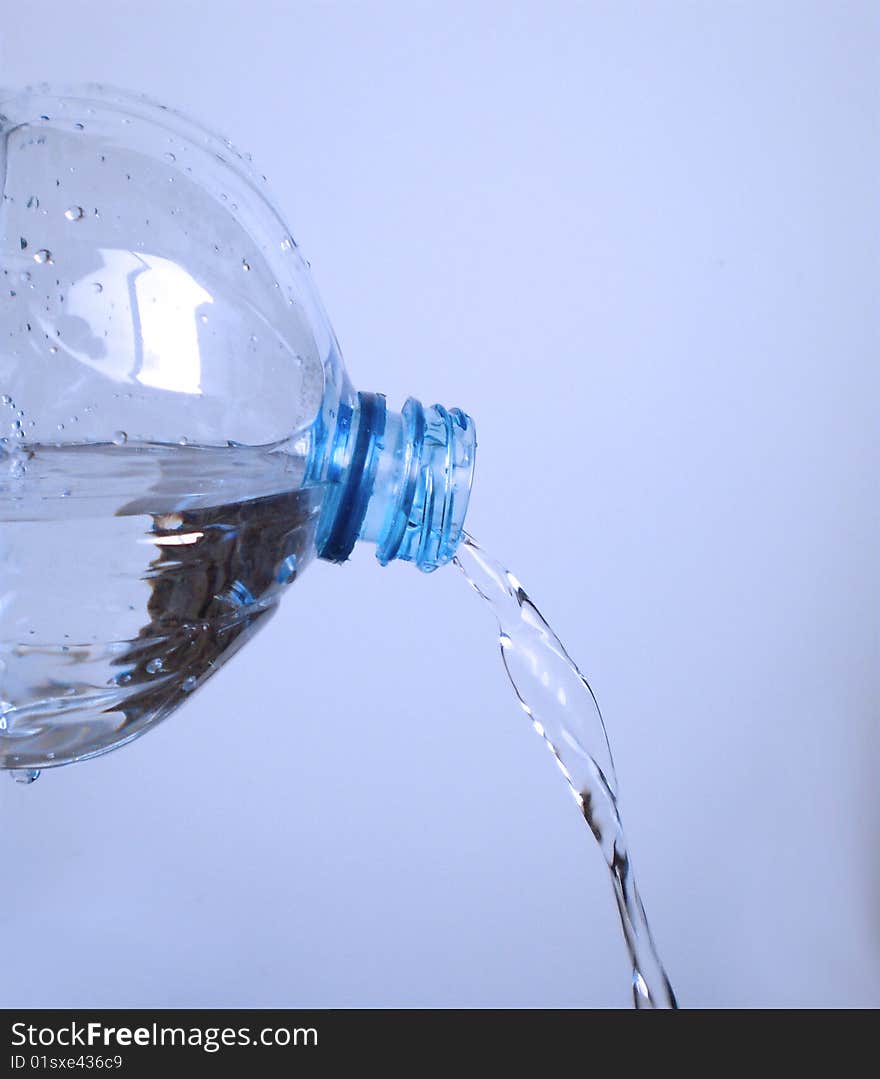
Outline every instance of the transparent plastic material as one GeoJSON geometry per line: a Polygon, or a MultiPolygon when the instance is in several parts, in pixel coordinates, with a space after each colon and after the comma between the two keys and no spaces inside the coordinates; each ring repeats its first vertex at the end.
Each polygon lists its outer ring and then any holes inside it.
{"type": "Polygon", "coordinates": [[[306,268],[288,232],[239,154],[229,145],[195,128],[175,113],[120,94],[54,96],[37,90],[0,103],[3,145],[0,167],[2,185],[3,351],[3,389],[25,410],[28,441],[111,442],[118,430],[139,442],[266,445],[286,440],[311,424],[320,406],[332,337],[315,299],[306,268]]]}
{"type": "Polygon", "coordinates": [[[28,780],[38,768],[95,755],[134,737],[169,713],[251,636],[314,556],[344,562],[358,538],[374,542],[380,563],[403,558],[428,571],[451,560],[460,541],[474,464],[474,425],[463,412],[408,401],[401,413],[388,412],[383,396],[355,392],[295,241],[268,197],[265,182],[229,141],[211,135],[168,108],[96,85],[59,93],[45,86],[0,95],[0,750],[0,765],[28,780]]]}

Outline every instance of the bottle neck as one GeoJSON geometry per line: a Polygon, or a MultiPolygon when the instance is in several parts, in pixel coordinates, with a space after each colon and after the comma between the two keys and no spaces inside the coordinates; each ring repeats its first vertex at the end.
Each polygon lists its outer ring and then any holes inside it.
{"type": "Polygon", "coordinates": [[[474,422],[459,409],[448,410],[436,404],[426,409],[417,400],[409,398],[400,413],[388,412],[383,394],[359,393],[356,407],[340,404],[335,430],[323,447],[328,456],[320,471],[327,485],[317,538],[318,556],[333,562],[345,562],[358,539],[373,542],[379,562],[384,565],[395,559],[414,562],[422,570],[431,571],[451,560],[461,539],[473,474],[476,444],[474,422]]]}

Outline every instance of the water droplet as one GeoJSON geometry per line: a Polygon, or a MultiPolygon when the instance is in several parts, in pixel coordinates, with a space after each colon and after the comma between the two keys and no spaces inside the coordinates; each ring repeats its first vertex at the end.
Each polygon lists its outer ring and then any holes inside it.
{"type": "Polygon", "coordinates": [[[20,279],[22,283],[27,283],[31,281],[32,277],[31,273],[28,271],[23,271],[20,275],[20,279]]]}
{"type": "Polygon", "coordinates": [[[122,446],[127,442],[128,438],[127,433],[121,430],[115,432],[112,439],[113,445],[122,446]]]}
{"type": "Polygon", "coordinates": [[[26,250],[28,246],[27,240],[23,236],[20,239],[20,250],[26,250]]]}
{"type": "Polygon", "coordinates": [[[33,195],[27,200],[26,207],[29,209],[35,210],[39,208],[40,204],[40,201],[37,195],[33,195]]]}
{"type": "Polygon", "coordinates": [[[103,286],[100,282],[96,282],[92,284],[92,290],[94,294],[99,294],[103,292],[103,286]]]}
{"type": "Polygon", "coordinates": [[[189,676],[181,683],[181,689],[185,692],[191,692],[196,687],[197,679],[193,676],[189,676]]]}
{"type": "Polygon", "coordinates": [[[13,400],[9,394],[3,394],[0,398],[0,403],[7,406],[12,404],[13,400]]]}
{"type": "Polygon", "coordinates": [[[282,251],[288,251],[295,247],[295,242],[291,236],[285,236],[281,242],[281,247],[282,251]]]}
{"type": "Polygon", "coordinates": [[[11,769],[10,774],[15,782],[25,785],[31,784],[38,779],[41,773],[39,769],[27,768],[11,769]]]}
{"type": "Polygon", "coordinates": [[[244,259],[242,259],[242,267],[245,272],[249,272],[251,268],[248,262],[244,259]]]}
{"type": "Polygon", "coordinates": [[[151,674],[155,674],[161,672],[164,666],[163,662],[161,658],[155,658],[146,663],[146,671],[151,674]]]}
{"type": "Polygon", "coordinates": [[[75,128],[75,129],[80,131],[84,130],[85,126],[83,122],[78,122],[74,124],[75,128]]]}
{"type": "Polygon", "coordinates": [[[72,206],[65,210],[64,217],[71,222],[81,220],[84,215],[83,209],[79,206],[72,206]]]}
{"type": "Polygon", "coordinates": [[[207,324],[208,320],[208,316],[205,314],[201,314],[200,316],[200,320],[203,324],[207,324]]]}
{"type": "Polygon", "coordinates": [[[185,447],[189,445],[189,439],[185,436],[181,436],[178,441],[178,443],[181,447],[185,447]]]}
{"type": "Polygon", "coordinates": [[[167,162],[172,163],[176,162],[176,158],[175,154],[171,152],[164,153],[164,158],[167,162]]]}
{"type": "Polygon", "coordinates": [[[52,262],[52,255],[50,251],[46,249],[40,249],[33,256],[35,262],[39,264],[46,264],[52,262]]]}

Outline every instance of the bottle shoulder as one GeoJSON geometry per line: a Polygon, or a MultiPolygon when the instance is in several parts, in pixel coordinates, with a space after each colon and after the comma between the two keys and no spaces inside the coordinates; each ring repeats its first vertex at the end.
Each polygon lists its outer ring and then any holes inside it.
{"type": "Polygon", "coordinates": [[[337,378],[334,338],[304,262],[263,181],[233,145],[149,100],[93,86],[63,94],[41,87],[0,100],[0,265],[12,285],[0,308],[0,382],[44,441],[68,429],[71,416],[77,416],[77,438],[102,441],[121,429],[137,440],[268,445],[309,427],[320,413],[327,379],[337,378]]]}

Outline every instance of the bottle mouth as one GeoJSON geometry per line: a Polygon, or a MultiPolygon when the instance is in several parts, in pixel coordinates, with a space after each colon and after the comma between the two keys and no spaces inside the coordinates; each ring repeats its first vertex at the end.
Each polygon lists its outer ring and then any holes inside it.
{"type": "Polygon", "coordinates": [[[376,557],[383,566],[396,559],[413,562],[427,573],[451,561],[461,540],[473,477],[476,443],[474,421],[461,410],[434,405],[426,409],[416,399],[409,398],[400,413],[388,412],[383,394],[359,393],[357,409],[341,409],[327,467],[328,489],[318,529],[318,556],[333,562],[345,562],[358,539],[376,543],[376,557]]]}

